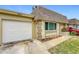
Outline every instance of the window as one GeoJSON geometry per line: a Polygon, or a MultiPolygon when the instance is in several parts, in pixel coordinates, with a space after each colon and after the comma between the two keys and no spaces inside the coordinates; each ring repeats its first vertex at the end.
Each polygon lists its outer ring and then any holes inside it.
{"type": "Polygon", "coordinates": [[[56,30],[56,23],[53,23],[45,22],[45,30],[56,30]]]}

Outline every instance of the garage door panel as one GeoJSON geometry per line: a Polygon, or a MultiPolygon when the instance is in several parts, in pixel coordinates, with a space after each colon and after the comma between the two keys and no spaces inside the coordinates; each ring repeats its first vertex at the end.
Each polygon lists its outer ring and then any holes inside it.
{"type": "Polygon", "coordinates": [[[3,43],[11,42],[15,41],[28,39],[32,39],[32,23],[30,22],[23,22],[9,21],[3,21],[3,27],[2,25],[3,29],[3,43]]]}

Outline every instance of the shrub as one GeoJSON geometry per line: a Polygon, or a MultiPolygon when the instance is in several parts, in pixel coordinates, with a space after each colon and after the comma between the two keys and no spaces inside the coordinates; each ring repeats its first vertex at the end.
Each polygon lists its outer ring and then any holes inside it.
{"type": "Polygon", "coordinates": [[[76,35],[76,32],[74,31],[69,33],[71,34],[69,35],[76,35]]]}
{"type": "Polygon", "coordinates": [[[62,28],[61,32],[62,31],[63,32],[67,32],[67,29],[66,28],[62,28]]]}

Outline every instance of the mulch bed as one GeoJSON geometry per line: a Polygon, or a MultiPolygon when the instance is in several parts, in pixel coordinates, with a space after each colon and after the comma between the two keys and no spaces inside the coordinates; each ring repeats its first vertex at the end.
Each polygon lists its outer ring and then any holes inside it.
{"type": "Polygon", "coordinates": [[[40,41],[44,42],[54,39],[61,37],[63,36],[61,35],[57,35],[53,36],[44,38],[46,39],[41,39],[40,41]]]}

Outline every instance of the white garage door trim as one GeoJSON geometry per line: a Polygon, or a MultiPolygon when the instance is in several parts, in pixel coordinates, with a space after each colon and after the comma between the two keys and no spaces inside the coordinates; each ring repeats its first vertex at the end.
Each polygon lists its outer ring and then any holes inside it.
{"type": "Polygon", "coordinates": [[[23,40],[32,39],[32,22],[26,22],[12,21],[7,21],[3,20],[2,23],[2,43],[9,43],[10,42],[23,40]]]}

